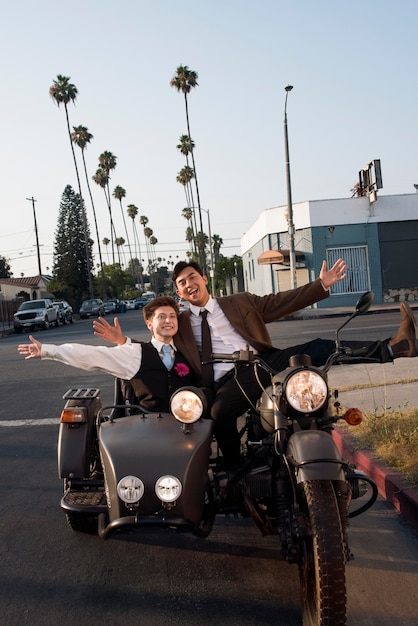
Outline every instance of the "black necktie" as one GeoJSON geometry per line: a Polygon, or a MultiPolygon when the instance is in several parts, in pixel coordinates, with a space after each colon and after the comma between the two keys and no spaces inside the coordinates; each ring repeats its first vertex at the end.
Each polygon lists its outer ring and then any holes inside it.
{"type": "MultiPolygon", "coordinates": [[[[207,319],[208,311],[204,310],[199,313],[202,319],[201,328],[202,337],[201,358],[203,362],[212,360],[212,347],[210,329],[207,319]]],[[[214,378],[213,371],[213,363],[207,363],[202,365],[202,382],[203,386],[210,387],[213,385],[214,378]]]]}

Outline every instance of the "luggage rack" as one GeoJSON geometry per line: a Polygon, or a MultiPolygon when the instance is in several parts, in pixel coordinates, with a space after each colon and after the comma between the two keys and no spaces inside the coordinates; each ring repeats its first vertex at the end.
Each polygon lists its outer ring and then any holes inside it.
{"type": "Polygon", "coordinates": [[[87,399],[99,397],[100,389],[96,388],[72,388],[67,390],[63,397],[64,400],[73,399],[87,399]]]}

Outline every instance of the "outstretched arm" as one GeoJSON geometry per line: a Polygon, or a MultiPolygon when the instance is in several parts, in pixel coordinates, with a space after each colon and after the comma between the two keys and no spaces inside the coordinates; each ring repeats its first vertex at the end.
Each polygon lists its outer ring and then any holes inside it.
{"type": "Polygon", "coordinates": [[[30,344],[22,344],[18,345],[18,350],[19,354],[25,356],[25,360],[35,358],[41,358],[42,344],[33,337],[34,336],[29,335],[29,338],[32,343],[30,344]]]}
{"type": "Polygon", "coordinates": [[[95,335],[107,341],[118,345],[122,345],[126,343],[126,337],[124,336],[117,317],[114,318],[114,326],[111,326],[104,318],[100,317],[98,319],[93,321],[94,335],[95,335]]]}
{"type": "Polygon", "coordinates": [[[321,271],[319,277],[325,289],[329,289],[333,285],[338,282],[342,280],[346,277],[346,272],[347,266],[344,260],[338,259],[329,271],[327,267],[326,261],[323,261],[321,271]]]}

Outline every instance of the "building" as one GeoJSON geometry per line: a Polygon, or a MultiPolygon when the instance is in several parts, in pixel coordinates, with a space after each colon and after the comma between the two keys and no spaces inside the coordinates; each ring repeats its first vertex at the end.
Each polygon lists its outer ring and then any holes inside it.
{"type": "Polygon", "coordinates": [[[54,296],[49,293],[47,287],[51,277],[43,275],[39,275],[34,277],[10,278],[0,278],[0,293],[3,299],[8,301],[17,300],[33,300],[43,298],[51,298],[54,296]]]}
{"type": "MultiPolygon", "coordinates": [[[[293,204],[293,219],[295,230],[296,273],[298,286],[305,284],[318,276],[324,259],[330,267],[341,256],[348,264],[347,277],[331,289],[331,300],[317,303],[316,307],[353,306],[362,292],[369,290],[374,291],[376,304],[403,300],[418,301],[418,194],[409,194],[377,197],[374,203],[366,196],[343,199],[308,201],[293,204]]],[[[241,251],[243,262],[245,289],[259,295],[283,291],[291,287],[287,214],[287,205],[264,210],[247,232],[241,239],[241,251]]]]}

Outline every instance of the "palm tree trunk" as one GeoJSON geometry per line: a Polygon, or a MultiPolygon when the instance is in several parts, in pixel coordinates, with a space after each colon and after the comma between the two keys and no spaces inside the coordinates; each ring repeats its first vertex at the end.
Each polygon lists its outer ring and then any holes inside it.
{"type": "Polygon", "coordinates": [[[87,223],[84,204],[82,196],[80,180],[76,158],[73,143],[71,139],[71,132],[67,105],[64,101],[68,133],[74,162],[79,193],[80,199],[80,203],[85,242],[86,262],[88,277],[89,290],[90,298],[94,298],[94,293],[90,258],[88,242],[87,229],[87,223]]]}
{"type": "MultiPolygon", "coordinates": [[[[204,233],[203,227],[201,206],[197,175],[193,151],[193,147],[191,145],[191,154],[195,181],[198,207],[200,228],[200,232],[204,233]]],[[[199,262],[205,274],[207,273],[207,269],[205,249],[201,251],[200,246],[198,246],[199,262]]],[[[184,94],[185,100],[186,116],[187,126],[190,143],[191,143],[190,127],[189,122],[188,104],[186,91],[184,94]]]]}
{"type": "Polygon", "coordinates": [[[99,254],[100,266],[101,270],[102,292],[102,296],[103,300],[106,300],[106,285],[105,276],[102,257],[100,240],[97,221],[95,208],[90,186],[89,181],[87,169],[84,154],[84,150],[81,150],[84,169],[87,185],[88,190],[91,202],[94,220],[99,254]]]}

